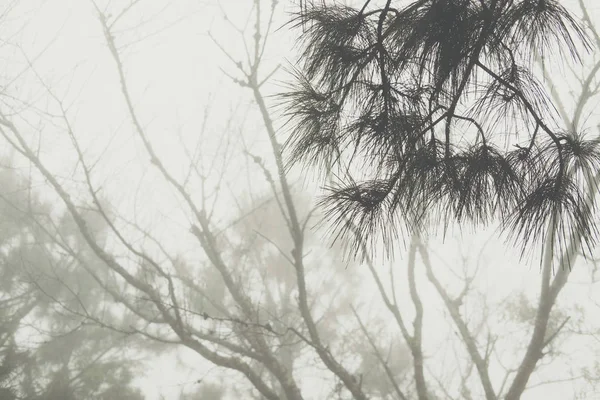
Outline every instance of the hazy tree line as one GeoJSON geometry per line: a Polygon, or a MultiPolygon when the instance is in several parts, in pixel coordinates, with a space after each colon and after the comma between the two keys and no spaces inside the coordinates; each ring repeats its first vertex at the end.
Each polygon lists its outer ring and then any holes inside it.
{"type": "MultiPolygon", "coordinates": [[[[504,104],[506,115],[534,113],[530,147],[558,157],[558,162],[545,154],[532,163],[544,160],[562,175],[563,166],[589,165],[589,172],[571,171],[580,181],[564,184],[564,198],[540,199],[541,208],[553,200],[550,220],[533,210],[513,227],[526,229],[524,242],[539,255],[528,259],[540,268],[537,292],[492,299],[485,281],[487,246],[478,255],[465,251],[462,259],[444,259],[430,243],[438,239],[423,228],[469,215],[491,226],[503,217],[492,213],[492,202],[476,197],[496,190],[513,190],[509,178],[495,175],[489,180],[473,176],[471,182],[480,182],[480,190],[447,192],[451,205],[436,205],[437,214],[421,218],[418,207],[406,214],[420,217],[408,222],[404,232],[385,235],[389,227],[371,204],[384,185],[379,179],[360,187],[350,173],[356,165],[342,165],[355,157],[344,145],[318,135],[335,135],[340,124],[328,111],[337,97],[326,94],[337,91],[351,72],[330,69],[348,54],[335,53],[334,42],[352,47],[357,43],[334,34],[344,24],[377,43],[385,25],[393,26],[393,14],[402,16],[403,2],[358,3],[357,8],[328,4],[302,4],[293,35],[323,42],[310,42],[298,69],[292,68],[300,82],[273,89],[273,81],[282,75],[278,63],[271,65],[269,37],[284,23],[278,1],[253,0],[245,28],[225,19],[241,46],[239,52],[227,44],[230,41],[213,33],[214,47],[224,53],[231,62],[221,67],[251,103],[263,146],[255,146],[231,115],[222,121],[214,153],[208,151],[207,119],[218,117],[208,112],[199,114],[193,140],[169,133],[168,140],[187,159],[185,168],[175,164],[160,144],[131,81],[136,72],[127,66],[127,28],[136,28],[128,18],[144,1],[132,1],[129,6],[89,2],[116,81],[112,90],[146,162],[141,168],[151,170],[156,188],[176,204],[183,223],[165,229],[138,215],[154,204],[123,204],[108,194],[109,176],[96,165],[111,158],[90,157],[84,134],[62,97],[38,75],[34,61],[27,71],[48,100],[45,109],[30,105],[7,91],[0,106],[0,131],[7,154],[0,169],[0,399],[144,399],[143,392],[134,380],[144,375],[149,357],[186,349],[208,373],[181,384],[180,399],[530,399],[545,385],[583,400],[600,391],[599,326],[586,319],[587,305],[562,304],[561,292],[568,290],[573,275],[584,290],[594,290],[598,278],[594,255],[597,127],[590,125],[599,88],[600,38],[583,0],[566,14],[557,1],[418,1],[407,7],[416,10],[440,3],[452,5],[465,24],[479,12],[523,10],[530,25],[537,13],[575,35],[565,40],[574,52],[583,41],[590,53],[581,52],[582,66],[569,60],[564,68],[580,84],[566,92],[550,72],[554,54],[522,50],[536,73],[535,87],[548,94],[547,110],[557,109],[556,123],[564,132],[588,134],[579,154],[567,139],[535,144],[546,128],[552,133],[549,117],[513,103],[504,104]],[[303,190],[303,182],[287,159],[307,161],[323,169],[322,183],[333,190],[323,203],[303,190]],[[56,129],[71,165],[72,177],[55,172],[61,168],[41,146],[45,134],[38,121],[45,121],[56,129]],[[367,14],[374,19],[370,29],[352,24],[367,14]],[[394,258],[380,257],[380,250],[395,247],[394,258]],[[570,159],[564,154],[578,154],[592,161],[570,159]],[[566,218],[566,224],[555,223],[555,218],[566,218]]],[[[439,110],[448,100],[454,113],[462,74],[474,65],[466,57],[423,66],[434,78],[427,89],[436,101],[428,105],[439,110]]],[[[385,131],[353,126],[365,135],[366,146],[388,146],[393,153],[395,144],[367,136],[385,131]]],[[[441,158],[456,150],[433,136],[441,158]]],[[[458,114],[455,117],[479,132],[477,118],[458,114]]],[[[403,198],[430,198],[431,192],[404,193],[403,198]]],[[[493,161],[479,159],[480,165],[502,164],[499,149],[493,161]]],[[[397,127],[404,115],[391,116],[384,124],[397,127]]],[[[433,52],[442,47],[432,37],[425,48],[433,52]]],[[[522,197],[496,200],[515,207],[522,197]]],[[[390,167],[394,155],[371,165],[390,167]]],[[[380,82],[375,94],[393,90],[380,82]]],[[[533,86],[534,77],[515,64],[533,86]]],[[[528,44],[537,45],[547,40],[541,37],[528,44]]],[[[453,174],[451,170],[434,170],[436,174],[453,174]]],[[[535,182],[529,182],[528,190],[535,191],[535,182]]]]}

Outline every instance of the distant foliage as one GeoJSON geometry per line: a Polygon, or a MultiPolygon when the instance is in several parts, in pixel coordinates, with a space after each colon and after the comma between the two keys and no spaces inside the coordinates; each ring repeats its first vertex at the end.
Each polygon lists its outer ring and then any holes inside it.
{"type": "MultiPolygon", "coordinates": [[[[122,357],[117,346],[125,343],[122,336],[93,325],[81,314],[68,314],[80,308],[88,310],[105,307],[100,301],[102,292],[83,267],[54,245],[40,225],[49,219],[51,207],[39,199],[27,180],[21,178],[11,169],[0,167],[0,400],[85,400],[89,399],[108,400],[143,400],[143,393],[133,385],[135,363],[122,357]]],[[[61,234],[79,240],[81,245],[74,246],[82,260],[86,250],[75,224],[64,222],[61,234]]],[[[86,262],[92,262],[90,256],[86,262]]]]}
{"type": "Polygon", "coordinates": [[[299,29],[302,49],[299,67],[294,71],[295,83],[280,96],[291,127],[286,147],[290,162],[314,167],[337,179],[322,202],[334,227],[342,236],[352,231],[353,248],[357,251],[361,242],[382,236],[387,245],[401,232],[458,222],[484,226],[496,220],[524,251],[550,233],[552,245],[561,248],[575,235],[580,235],[583,251],[595,246],[599,232],[594,224],[594,205],[585,197],[589,190],[597,190],[594,177],[600,169],[600,140],[587,138],[573,127],[556,130],[555,110],[533,70],[534,56],[547,57],[562,56],[578,63],[590,46],[583,28],[558,0],[420,0],[404,6],[406,1],[366,1],[360,9],[329,2],[307,3],[291,23],[299,29]]]}

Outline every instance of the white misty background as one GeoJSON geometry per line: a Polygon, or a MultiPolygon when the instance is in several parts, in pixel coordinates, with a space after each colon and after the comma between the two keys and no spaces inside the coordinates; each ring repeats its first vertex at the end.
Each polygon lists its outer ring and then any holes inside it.
{"type": "MultiPolygon", "coordinates": [[[[310,170],[283,167],[281,148],[288,130],[274,95],[285,90],[298,56],[298,31],[286,24],[298,3],[266,0],[12,1],[0,5],[1,72],[0,265],[0,399],[415,399],[503,399],[524,360],[536,320],[547,325],[540,356],[521,399],[600,399],[600,333],[598,275],[595,259],[576,256],[572,271],[557,267],[546,277],[538,247],[523,258],[492,226],[484,229],[454,226],[436,236],[399,238],[392,259],[380,257],[377,244],[368,257],[349,258],[344,241],[334,239],[317,205],[324,183],[310,170]],[[544,278],[558,297],[547,319],[537,319],[544,278]],[[414,381],[421,365],[428,396],[424,398],[414,381]]],[[[597,115],[600,9],[594,0],[561,2],[590,28],[593,49],[579,66],[548,59],[535,70],[567,125],[575,114],[589,135],[599,136],[597,115]]]]}

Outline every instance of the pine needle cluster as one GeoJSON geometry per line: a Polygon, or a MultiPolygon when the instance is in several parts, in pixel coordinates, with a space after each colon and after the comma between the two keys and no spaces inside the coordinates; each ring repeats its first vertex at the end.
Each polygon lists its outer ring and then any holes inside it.
{"type": "Polygon", "coordinates": [[[573,131],[555,128],[555,108],[534,73],[534,54],[546,58],[558,57],[578,62],[590,45],[584,28],[557,0],[418,0],[400,8],[401,1],[383,0],[377,5],[369,0],[359,9],[325,1],[306,4],[290,23],[299,30],[301,51],[299,66],[293,70],[294,82],[280,97],[291,128],[285,147],[291,164],[299,163],[339,179],[328,188],[322,203],[338,237],[351,233],[352,249],[381,235],[390,248],[401,230],[420,230],[454,222],[484,225],[497,221],[523,252],[538,240],[562,248],[579,234],[583,250],[595,246],[599,232],[594,223],[595,205],[586,193],[597,190],[594,177],[600,170],[600,142],[573,131]]]}

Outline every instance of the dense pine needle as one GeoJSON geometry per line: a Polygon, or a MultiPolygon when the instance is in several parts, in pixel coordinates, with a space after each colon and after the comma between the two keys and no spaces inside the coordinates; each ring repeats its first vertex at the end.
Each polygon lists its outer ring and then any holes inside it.
{"type": "Polygon", "coordinates": [[[595,245],[599,234],[594,222],[596,205],[584,194],[598,189],[595,178],[600,170],[600,140],[587,140],[578,132],[554,131],[556,111],[543,87],[532,72],[533,55],[568,55],[580,62],[581,52],[589,50],[589,42],[583,28],[557,0],[418,0],[401,8],[403,1],[369,2],[360,9],[322,2],[306,5],[291,23],[302,28],[300,62],[289,91],[280,95],[291,128],[285,150],[291,164],[314,166],[327,175],[336,170],[339,182],[328,186],[322,205],[337,237],[351,238],[352,254],[357,254],[360,243],[375,243],[380,236],[390,248],[400,231],[429,228],[454,221],[482,226],[497,221],[522,250],[552,234],[553,248],[561,250],[577,234],[588,249],[595,245]]]}

